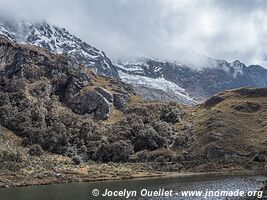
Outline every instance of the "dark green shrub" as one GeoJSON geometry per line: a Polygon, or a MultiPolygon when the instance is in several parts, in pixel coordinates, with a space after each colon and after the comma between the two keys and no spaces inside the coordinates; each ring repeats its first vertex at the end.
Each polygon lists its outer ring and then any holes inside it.
{"type": "Polygon", "coordinates": [[[145,150],[146,149],[150,150],[154,150],[158,148],[162,147],[167,143],[167,139],[166,138],[159,135],[152,127],[146,124],[145,129],[141,130],[136,137],[134,143],[134,147],[135,151],[145,150]]]}
{"type": "Polygon", "coordinates": [[[73,161],[75,165],[79,165],[83,163],[83,161],[81,157],[79,156],[75,156],[72,158],[72,162],[73,161]]]}
{"type": "Polygon", "coordinates": [[[103,143],[100,147],[96,152],[95,155],[94,155],[97,160],[97,161],[104,162],[124,162],[128,161],[129,157],[134,153],[133,147],[131,144],[121,140],[110,144],[108,143],[103,143]]]}
{"type": "Polygon", "coordinates": [[[31,146],[28,152],[31,156],[39,156],[43,155],[44,152],[41,146],[37,144],[35,144],[31,146]]]}

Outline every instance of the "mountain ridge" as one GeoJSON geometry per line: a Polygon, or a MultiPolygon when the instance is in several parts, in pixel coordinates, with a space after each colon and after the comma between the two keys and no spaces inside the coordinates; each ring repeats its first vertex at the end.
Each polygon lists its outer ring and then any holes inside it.
{"type": "Polygon", "coordinates": [[[10,39],[17,42],[30,44],[44,48],[55,53],[66,53],[73,56],[79,64],[82,64],[94,70],[97,74],[115,78],[119,78],[118,73],[116,69],[109,58],[107,57],[105,53],[90,45],[75,36],[71,34],[64,28],[60,28],[56,26],[49,24],[45,22],[37,23],[33,23],[29,21],[23,20],[19,20],[0,18],[0,34],[5,36],[10,39]]]}
{"type": "Polygon", "coordinates": [[[207,64],[208,67],[202,66],[197,69],[180,63],[176,61],[172,62],[152,59],[145,59],[135,62],[127,62],[125,63],[119,62],[116,66],[119,72],[123,72],[131,76],[142,76],[155,79],[162,78],[175,84],[184,89],[188,93],[189,97],[194,98],[197,100],[202,101],[211,96],[226,89],[230,89],[247,86],[262,87],[267,87],[267,69],[257,65],[251,65],[247,66],[238,60],[231,63],[229,63],[223,60],[210,59],[210,63],[207,64]]]}
{"type": "Polygon", "coordinates": [[[4,35],[8,38],[19,43],[29,44],[41,47],[55,53],[65,53],[72,56],[78,63],[87,66],[97,74],[124,80],[126,82],[134,85],[137,93],[145,99],[149,100],[174,101],[186,104],[193,104],[200,102],[217,93],[226,89],[230,89],[247,86],[263,87],[267,87],[267,69],[257,65],[253,65],[247,66],[238,60],[230,63],[224,60],[218,60],[203,56],[198,56],[199,62],[185,63],[174,61],[159,60],[147,58],[135,61],[121,62],[114,63],[107,57],[105,53],[88,44],[71,34],[66,29],[56,27],[45,22],[39,23],[32,23],[28,21],[19,21],[0,18],[0,34],[4,35]]]}

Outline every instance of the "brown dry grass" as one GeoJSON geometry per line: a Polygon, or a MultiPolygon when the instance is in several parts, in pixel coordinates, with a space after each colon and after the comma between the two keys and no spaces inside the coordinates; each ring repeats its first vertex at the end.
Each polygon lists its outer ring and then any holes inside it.
{"type": "Polygon", "coordinates": [[[107,77],[102,76],[98,76],[95,78],[94,79],[93,85],[96,87],[101,87],[107,90],[112,93],[113,93],[112,89],[113,90],[112,84],[109,83],[109,82],[111,79],[107,77]]]}
{"type": "Polygon", "coordinates": [[[104,123],[109,124],[114,124],[122,119],[125,115],[123,112],[115,108],[114,107],[111,113],[111,114],[108,119],[104,121],[104,123]]]}
{"type": "MultiPolygon", "coordinates": [[[[196,154],[204,150],[211,143],[208,138],[207,134],[210,132],[215,132],[221,135],[221,140],[215,141],[211,141],[216,145],[230,151],[234,151],[240,154],[246,154],[255,151],[267,151],[267,97],[250,97],[239,94],[234,90],[224,92],[221,96],[225,99],[223,101],[209,108],[205,108],[202,104],[192,108],[187,108],[187,112],[189,113],[184,120],[184,122],[193,124],[193,134],[195,134],[197,138],[194,142],[191,150],[196,154]],[[253,112],[245,112],[234,110],[232,106],[241,104],[245,102],[250,102],[260,104],[260,110],[253,112]]],[[[176,127],[180,131],[183,127],[183,123],[176,124],[176,127]]]]}

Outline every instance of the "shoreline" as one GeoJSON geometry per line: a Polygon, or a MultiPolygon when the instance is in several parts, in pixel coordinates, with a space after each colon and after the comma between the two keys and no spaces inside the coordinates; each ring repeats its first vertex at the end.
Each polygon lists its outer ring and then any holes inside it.
{"type": "Polygon", "coordinates": [[[5,188],[26,187],[37,186],[59,184],[83,183],[90,182],[100,182],[111,181],[134,180],[156,179],[161,178],[202,178],[207,177],[207,179],[210,179],[225,176],[223,177],[232,176],[267,176],[267,170],[255,170],[249,171],[243,170],[245,171],[233,171],[211,172],[195,172],[197,173],[191,172],[162,172],[158,173],[158,172],[154,173],[141,175],[139,174],[135,174],[130,176],[110,177],[101,177],[95,178],[81,177],[70,180],[71,179],[61,179],[63,180],[55,179],[49,179],[31,180],[23,182],[23,181],[19,183],[15,183],[11,185],[0,185],[0,188],[5,188]]]}

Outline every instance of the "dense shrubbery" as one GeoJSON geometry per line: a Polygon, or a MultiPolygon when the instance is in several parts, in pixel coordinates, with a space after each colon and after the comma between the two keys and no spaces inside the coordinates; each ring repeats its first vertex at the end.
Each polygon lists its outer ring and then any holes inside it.
{"type": "Polygon", "coordinates": [[[169,123],[173,123],[173,124],[180,121],[182,116],[186,114],[180,110],[182,109],[180,109],[174,108],[177,106],[173,103],[171,103],[170,106],[163,107],[161,111],[160,119],[169,123]]]}
{"type": "MultiPolygon", "coordinates": [[[[162,106],[158,109],[142,107],[129,107],[125,112],[126,117],[114,125],[104,126],[91,120],[89,116],[76,114],[64,106],[55,95],[47,96],[40,98],[35,98],[35,102],[26,94],[20,91],[25,89],[22,83],[19,89],[14,87],[9,83],[10,91],[0,93],[0,119],[3,125],[14,131],[23,138],[23,144],[30,147],[29,155],[41,155],[43,150],[55,153],[66,155],[73,158],[79,156],[83,161],[92,160],[103,162],[124,162],[128,161],[130,156],[139,151],[144,150],[153,150],[168,146],[173,138],[173,131],[172,124],[181,118],[180,110],[174,105],[162,106]]],[[[75,159],[74,163],[78,163],[79,159],[75,159]]]]}
{"type": "Polygon", "coordinates": [[[62,68],[64,72],[59,72],[55,77],[51,75],[39,76],[38,71],[33,74],[28,74],[34,69],[29,69],[27,77],[21,78],[19,73],[10,71],[11,74],[14,73],[13,77],[3,77],[0,81],[0,118],[1,124],[13,131],[22,138],[25,146],[30,147],[29,154],[38,156],[42,155],[42,150],[54,153],[65,155],[73,158],[76,164],[80,159],[86,161],[91,160],[103,162],[126,162],[135,153],[144,150],[153,150],[166,147],[170,144],[173,139],[173,123],[179,121],[182,116],[181,109],[176,104],[165,105],[131,106],[123,109],[125,117],[115,124],[111,125],[105,125],[100,122],[93,121],[89,114],[82,115],[74,113],[67,105],[65,99],[74,94],[77,86],[73,84],[73,80],[68,81],[64,79],[77,75],[68,75],[68,73],[74,73],[62,68]]]}
{"type": "MultiPolygon", "coordinates": [[[[72,148],[74,156],[81,147],[85,147],[92,141],[97,140],[101,140],[101,130],[97,124],[86,118],[86,116],[80,116],[72,112],[68,109],[64,107],[52,98],[48,99],[47,103],[42,101],[45,99],[40,99],[39,106],[33,105],[27,96],[17,96],[15,100],[13,93],[10,94],[1,92],[0,118],[3,125],[14,131],[23,138],[23,142],[25,146],[30,146],[34,144],[39,144],[44,150],[56,153],[65,154],[70,154],[72,148]],[[20,102],[27,102],[29,106],[20,108],[20,102]]],[[[85,149],[79,152],[81,155],[87,153],[85,149]]]]}
{"type": "Polygon", "coordinates": [[[147,125],[143,128],[145,129],[140,130],[136,137],[134,142],[135,150],[138,151],[147,149],[149,150],[153,150],[161,147],[166,144],[167,144],[167,140],[166,138],[159,135],[152,126],[148,125],[147,125]]]}
{"type": "Polygon", "coordinates": [[[0,169],[14,171],[16,171],[23,167],[23,161],[22,154],[20,152],[16,151],[10,151],[6,150],[8,151],[1,151],[0,154],[0,169]]]}
{"type": "Polygon", "coordinates": [[[100,161],[101,162],[124,162],[128,161],[129,157],[134,153],[133,146],[125,141],[121,140],[119,140],[119,141],[111,143],[103,143],[97,151],[96,150],[94,157],[95,155],[96,160],[100,161]]]}
{"type": "Polygon", "coordinates": [[[29,154],[32,156],[39,156],[43,155],[44,152],[43,151],[42,147],[40,145],[36,144],[35,144],[31,146],[29,150],[29,154]]]}

